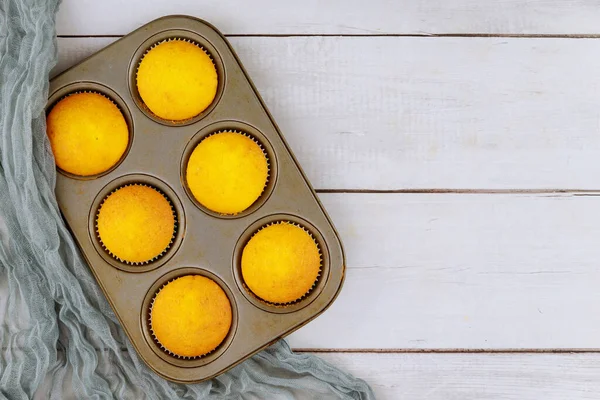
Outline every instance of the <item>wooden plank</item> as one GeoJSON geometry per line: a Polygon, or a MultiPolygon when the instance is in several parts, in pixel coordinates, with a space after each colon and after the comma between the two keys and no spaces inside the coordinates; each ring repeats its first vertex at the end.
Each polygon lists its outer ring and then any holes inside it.
{"type": "Polygon", "coordinates": [[[343,353],[317,354],[334,365],[362,378],[370,384],[375,392],[378,400],[411,400],[416,399],[439,400],[539,400],[590,399],[597,400],[600,392],[600,354],[367,354],[343,353]]]}
{"type": "Polygon", "coordinates": [[[600,317],[596,309],[600,301],[600,247],[597,243],[600,232],[600,197],[586,196],[411,194],[322,194],[321,198],[338,229],[345,245],[348,269],[346,282],[338,299],[323,315],[290,336],[290,344],[296,349],[457,349],[600,348],[600,317]]]}
{"type": "MultiPolygon", "coordinates": [[[[416,354],[336,353],[316,354],[333,365],[370,383],[378,400],[412,400],[416,399],[439,400],[537,400],[541,399],[550,400],[597,400],[600,392],[600,354],[456,354],[416,354]]],[[[36,400],[48,399],[52,380],[48,378],[35,396],[36,400]]],[[[104,353],[98,353],[99,370],[104,372],[113,367],[113,360],[108,360],[104,353]]],[[[65,390],[61,398],[65,400],[77,399],[68,380],[63,386],[65,390]]],[[[143,395],[137,388],[130,388],[135,392],[127,393],[136,398],[143,395]]],[[[333,397],[318,397],[320,399],[339,398],[333,397]]],[[[63,360],[63,352],[58,355],[63,360]]]]}
{"type": "MultiPolygon", "coordinates": [[[[418,38],[394,37],[363,38],[350,37],[294,37],[278,38],[234,37],[231,41],[315,187],[323,189],[412,189],[435,188],[466,189],[506,189],[555,188],[598,189],[600,172],[600,137],[598,130],[600,95],[600,39],[418,38]]],[[[63,39],[59,40],[59,71],[115,40],[109,38],[63,39]]]]}
{"type": "Polygon", "coordinates": [[[600,348],[600,317],[596,311],[600,298],[600,247],[596,244],[600,233],[600,197],[590,196],[408,194],[328,194],[320,196],[340,233],[345,245],[348,268],[345,286],[336,302],[320,317],[290,336],[290,344],[296,348],[368,349],[373,348],[466,348],[470,349],[535,348],[600,348]]]}
{"type": "Polygon", "coordinates": [[[367,6],[360,0],[332,0],[325,2],[314,0],[292,3],[273,0],[237,1],[179,0],[174,1],[152,0],[130,0],[126,2],[115,0],[63,0],[57,19],[57,32],[62,35],[125,34],[151,20],[168,14],[189,14],[208,20],[224,32],[231,34],[439,34],[447,33],[528,34],[588,34],[600,32],[600,9],[593,1],[585,0],[535,0],[529,1],[515,0],[493,1],[459,0],[428,0],[370,1],[367,6]]]}

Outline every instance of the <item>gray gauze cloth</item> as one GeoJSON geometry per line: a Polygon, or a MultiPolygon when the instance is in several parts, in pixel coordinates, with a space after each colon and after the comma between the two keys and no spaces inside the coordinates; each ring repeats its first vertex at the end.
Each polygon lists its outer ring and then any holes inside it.
{"type": "Polygon", "coordinates": [[[169,399],[173,398],[192,399],[374,399],[372,391],[365,382],[340,371],[313,355],[293,353],[285,342],[281,341],[221,376],[205,383],[185,385],[172,383],[157,376],[143,364],[132,347],[80,254],[61,217],[54,195],[56,173],[53,158],[45,132],[45,109],[48,93],[48,76],[58,57],[54,23],[58,0],[0,0],[0,316],[1,320],[0,397],[12,399],[63,399],[67,398],[90,399],[169,399]]]}

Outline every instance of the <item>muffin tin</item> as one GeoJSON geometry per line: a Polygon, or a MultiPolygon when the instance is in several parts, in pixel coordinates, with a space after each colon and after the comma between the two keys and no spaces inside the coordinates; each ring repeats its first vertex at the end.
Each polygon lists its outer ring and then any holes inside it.
{"type": "Polygon", "coordinates": [[[203,381],[222,373],[318,316],[333,302],[340,290],[344,279],[345,263],[342,246],[334,227],[240,62],[224,36],[207,22],[187,16],[169,16],[152,21],[51,80],[48,110],[66,95],[80,91],[96,91],[112,99],[124,115],[129,128],[129,146],[120,162],[111,169],[97,176],[80,177],[58,170],[56,194],[62,213],[91,269],[137,352],[150,368],[166,379],[186,383],[203,381]],[[195,200],[187,187],[184,174],[188,158],[199,141],[206,136],[222,130],[237,130],[249,135],[260,143],[268,157],[270,169],[269,180],[260,198],[246,210],[236,215],[222,215],[206,209],[195,200]],[[233,319],[229,334],[217,349],[205,356],[192,359],[175,357],[161,349],[150,333],[149,312],[152,299],[162,286],[176,277],[197,274],[211,278],[221,286],[231,301],[233,319]],[[212,56],[219,78],[217,94],[212,104],[198,116],[182,122],[174,123],[157,118],[144,105],[136,89],[135,77],[137,65],[145,52],[153,45],[168,38],[180,38],[199,44],[212,56]],[[254,296],[244,284],[240,269],[242,249],[252,235],[262,227],[278,221],[288,221],[302,226],[312,234],[322,253],[321,274],[312,290],[299,300],[288,304],[270,304],[254,296]],[[177,228],[171,245],[162,257],[142,265],[132,265],[113,258],[102,246],[95,232],[96,215],[102,200],[119,187],[134,183],[146,184],[159,190],[170,200],[177,217],[177,228]]]}

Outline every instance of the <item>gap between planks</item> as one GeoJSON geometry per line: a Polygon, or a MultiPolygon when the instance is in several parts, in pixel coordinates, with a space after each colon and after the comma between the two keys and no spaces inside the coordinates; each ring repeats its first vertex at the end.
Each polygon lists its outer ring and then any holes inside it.
{"type": "Polygon", "coordinates": [[[333,348],[329,349],[317,348],[292,348],[293,351],[299,353],[356,353],[379,354],[462,354],[576,354],[593,353],[600,354],[600,349],[567,348],[563,349],[537,349],[533,348],[519,349],[474,349],[462,348],[450,349],[420,348],[378,349],[374,348],[358,349],[337,349],[333,348]]]}
{"type": "Polygon", "coordinates": [[[487,194],[538,194],[542,195],[547,194],[563,194],[577,196],[600,196],[600,190],[574,189],[484,189],[449,189],[431,188],[415,189],[408,188],[404,189],[316,189],[315,192],[321,194],[487,194]]]}
{"type": "MultiPolygon", "coordinates": [[[[334,348],[291,348],[294,353],[349,353],[372,354],[584,354],[588,353],[595,354],[600,354],[600,348],[575,348],[553,349],[538,349],[534,348],[514,349],[475,349],[463,348],[447,349],[425,348],[399,348],[395,349],[375,348],[342,348],[338,349],[334,348]]],[[[112,350],[109,348],[95,348],[96,351],[107,351],[112,350]]],[[[64,352],[65,348],[57,348],[57,352],[64,352]]],[[[124,352],[129,351],[126,347],[118,349],[124,352]]],[[[1,347],[2,351],[7,350],[7,347],[1,347]]],[[[20,347],[10,347],[16,349],[20,347]]]]}
{"type": "MultiPolygon", "coordinates": [[[[225,37],[257,38],[266,37],[284,38],[293,37],[348,37],[352,38],[357,37],[361,38],[376,37],[437,38],[519,38],[528,39],[532,38],[545,39],[600,39],[600,34],[506,34],[497,34],[475,33],[464,34],[458,33],[447,33],[443,34],[429,33],[420,33],[418,34],[224,34],[225,37]]],[[[120,38],[127,35],[112,34],[98,35],[57,35],[58,38],[76,39],[85,38],[120,38]]]]}

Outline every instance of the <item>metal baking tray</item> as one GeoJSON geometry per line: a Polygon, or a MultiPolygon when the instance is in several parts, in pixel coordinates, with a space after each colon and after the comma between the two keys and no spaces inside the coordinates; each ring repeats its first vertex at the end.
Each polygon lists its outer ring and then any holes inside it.
{"type": "Polygon", "coordinates": [[[117,166],[100,175],[82,178],[58,170],[56,193],[61,211],[93,273],[137,352],[149,367],[162,377],[174,381],[188,383],[209,379],[227,370],[309,322],[330,306],[340,291],[344,279],[345,263],[342,245],[333,225],[265,105],[226,38],[210,24],[190,16],[168,16],[153,21],[129,34],[51,80],[48,110],[58,101],[73,92],[96,91],[116,102],[127,122],[130,136],[129,147],[117,166]],[[250,208],[234,216],[217,214],[202,207],[189,192],[184,177],[186,162],[193,149],[204,136],[224,129],[243,131],[256,139],[264,148],[270,163],[270,178],[262,195],[250,208]],[[218,348],[206,356],[195,359],[177,358],[162,350],[151,336],[149,326],[149,308],[152,298],[162,285],[176,277],[189,274],[199,274],[215,280],[224,290],[232,304],[233,318],[229,334],[218,348]],[[203,113],[183,123],[173,123],[156,118],[144,105],[136,89],[135,74],[140,59],[151,46],[168,38],[187,39],[200,45],[211,55],[220,78],[215,100],[203,113]],[[244,285],[240,270],[241,253],[246,242],[261,227],[274,221],[288,221],[302,225],[314,236],[322,253],[322,272],[315,286],[302,300],[286,305],[269,304],[255,297],[244,285]],[[104,250],[95,234],[95,220],[98,208],[105,197],[119,187],[131,183],[143,183],[158,189],[170,199],[176,213],[178,225],[174,241],[164,256],[146,265],[137,266],[119,262],[104,250]]]}

